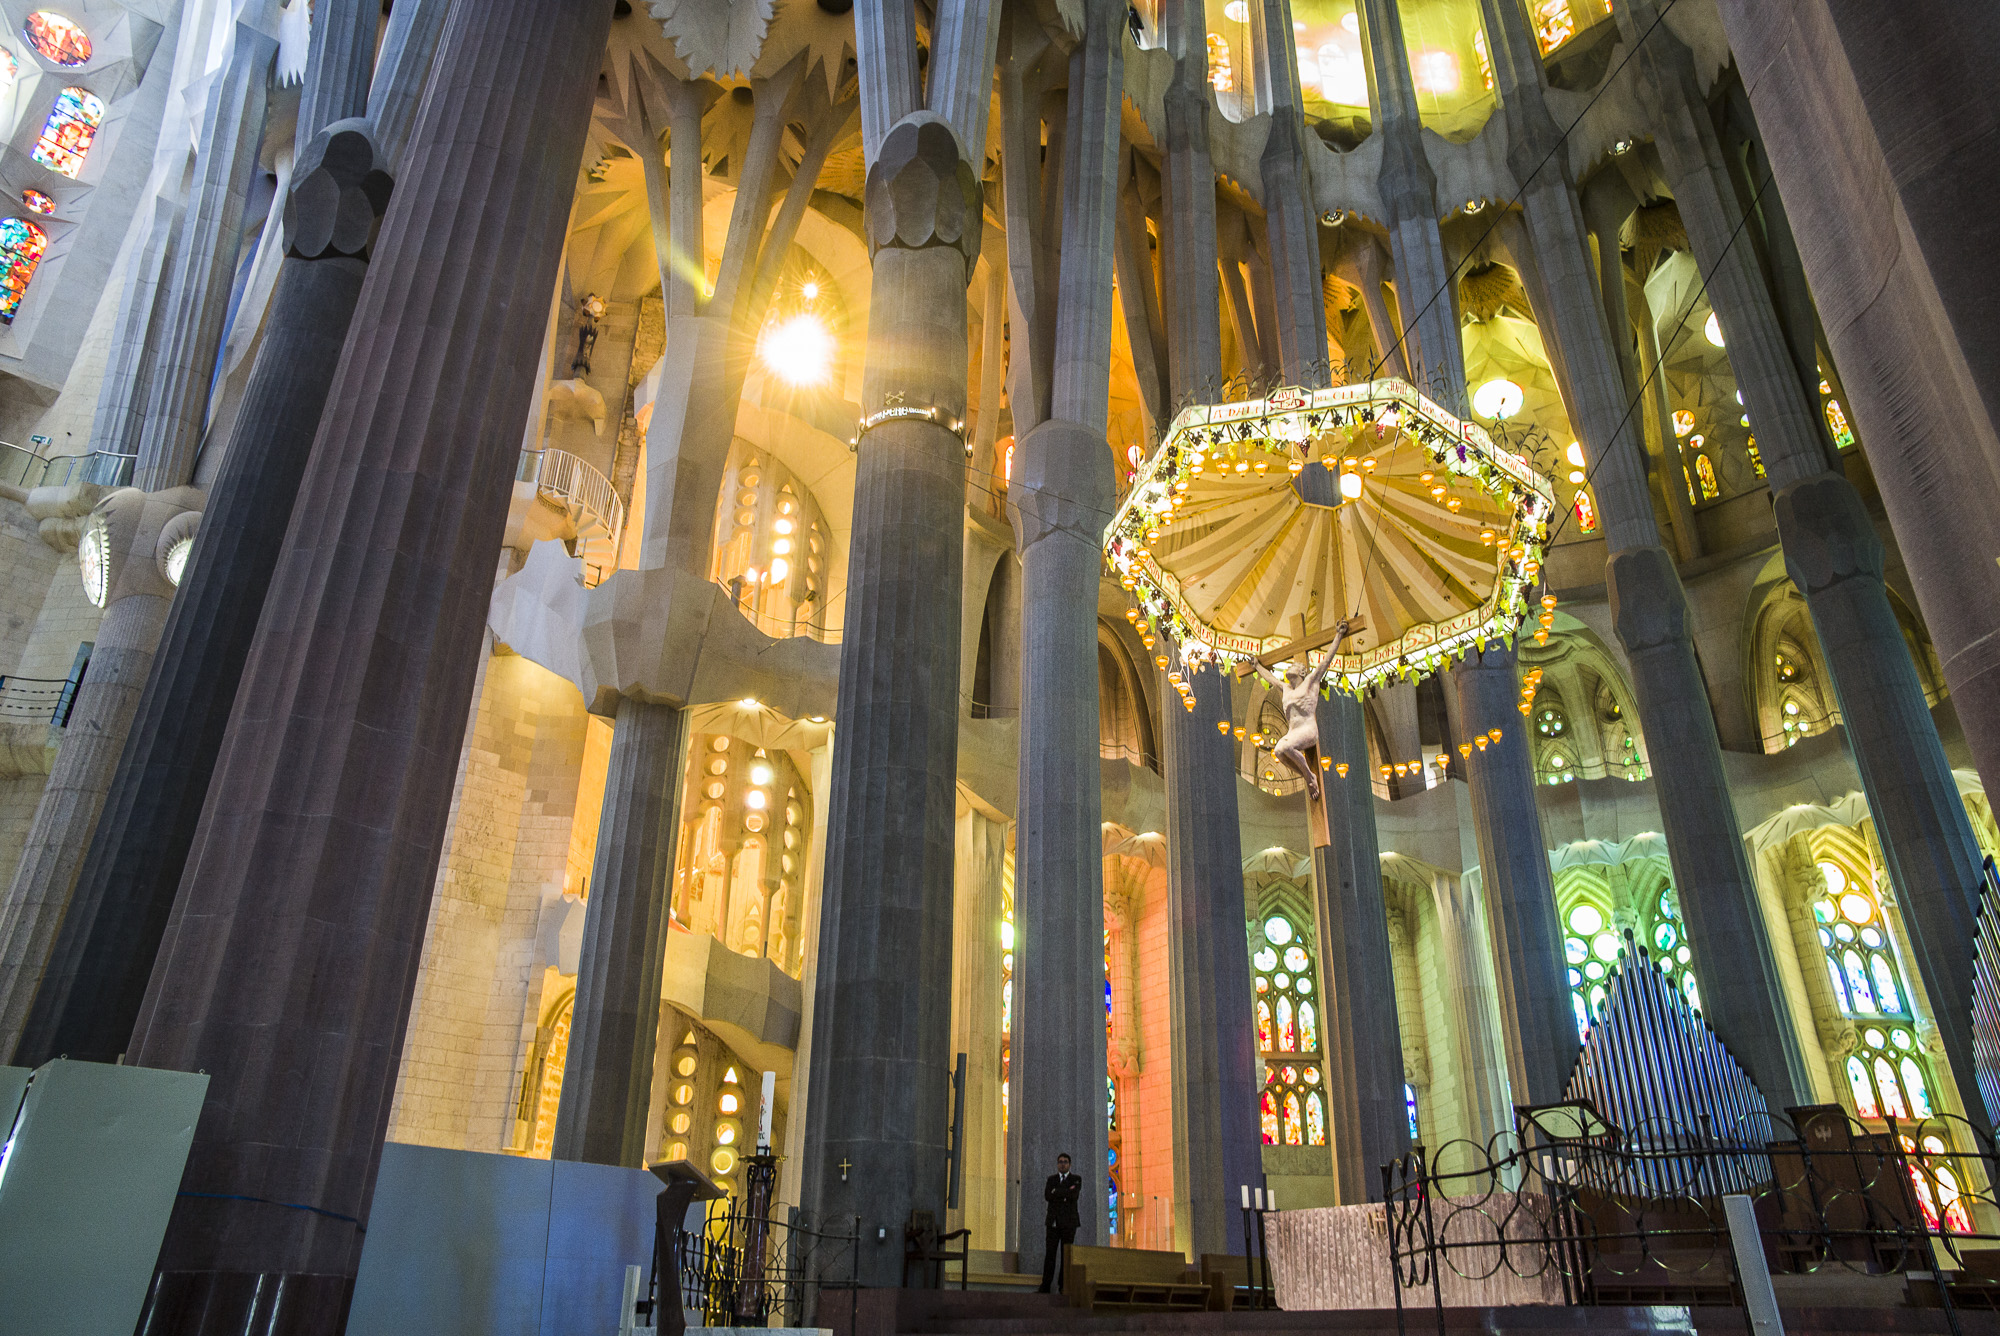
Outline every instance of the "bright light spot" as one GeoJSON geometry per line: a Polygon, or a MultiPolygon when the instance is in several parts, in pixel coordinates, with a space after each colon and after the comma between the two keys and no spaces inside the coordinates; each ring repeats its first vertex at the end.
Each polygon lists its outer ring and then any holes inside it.
{"type": "Polygon", "coordinates": [[[1341,495],[1348,500],[1354,500],[1361,496],[1363,489],[1363,480],[1361,474],[1350,472],[1341,473],[1339,486],[1341,495]]]}
{"type": "Polygon", "coordinates": [[[1579,441],[1573,441],[1568,446],[1564,456],[1573,467],[1582,468],[1587,463],[1579,441]]]}
{"type": "Polygon", "coordinates": [[[774,522],[775,533],[784,534],[790,534],[793,530],[792,522],[788,519],[780,519],[774,522]]]}
{"type": "Polygon", "coordinates": [[[1524,392],[1518,384],[1506,379],[1493,379],[1479,386],[1473,396],[1473,406],[1476,413],[1483,417],[1505,419],[1519,411],[1524,401],[1524,392]]]}
{"type": "Polygon", "coordinates": [[[1337,42],[1328,42],[1319,47],[1316,53],[1317,78],[1328,101],[1343,105],[1366,106],[1367,102],[1366,74],[1358,52],[1351,51],[1337,42]]]}
{"type": "Polygon", "coordinates": [[[819,285],[814,281],[808,280],[802,284],[800,291],[803,298],[809,301],[817,299],[819,292],[819,285]]]}
{"type": "Polygon", "coordinates": [[[788,554],[791,549],[790,539],[780,538],[773,543],[773,553],[780,555],[788,554]]]}
{"type": "Polygon", "coordinates": [[[784,558],[780,557],[772,561],[770,571],[770,578],[773,583],[786,579],[789,573],[789,564],[784,558]]]}
{"type": "Polygon", "coordinates": [[[1438,49],[1429,49],[1414,53],[1411,61],[1415,86],[1418,91],[1434,95],[1454,94],[1460,87],[1459,63],[1456,55],[1449,51],[1438,49]]]}
{"type": "Polygon", "coordinates": [[[1246,0],[1231,0],[1224,8],[1224,16],[1232,22],[1239,23],[1248,22],[1249,12],[1246,0]]]}
{"type": "Polygon", "coordinates": [[[1709,343],[1718,348],[1725,347],[1725,341],[1716,312],[1711,312],[1704,324],[1703,329],[1704,335],[1709,343]]]}
{"type": "Polygon", "coordinates": [[[766,807],[768,800],[766,794],[760,790],[747,790],[744,796],[745,806],[753,810],[762,810],[766,807]]]}
{"type": "Polygon", "coordinates": [[[770,783],[773,777],[773,772],[769,766],[759,764],[752,767],[751,774],[752,784],[763,785],[770,783]]]}
{"type": "Polygon", "coordinates": [[[739,700],[739,706],[743,708],[750,709],[760,708],[760,703],[755,697],[746,697],[739,700]]]}
{"type": "Polygon", "coordinates": [[[822,384],[829,379],[835,352],[834,339],[816,315],[800,314],[766,327],[759,341],[759,355],[768,370],[789,384],[800,385],[822,384]]]}
{"type": "Polygon", "coordinates": [[[1586,481],[1586,474],[1580,469],[1573,469],[1568,475],[1568,481],[1572,484],[1576,484],[1580,485],[1586,481]]]}
{"type": "Polygon", "coordinates": [[[1341,27],[1349,33],[1358,35],[1359,25],[1357,13],[1351,10],[1343,15],[1340,21],[1341,27]]]}
{"type": "Polygon", "coordinates": [[[1001,943],[1004,950],[1010,951],[1014,949],[1015,937],[1014,925],[1010,922],[1002,920],[1001,929],[1001,943]]]}

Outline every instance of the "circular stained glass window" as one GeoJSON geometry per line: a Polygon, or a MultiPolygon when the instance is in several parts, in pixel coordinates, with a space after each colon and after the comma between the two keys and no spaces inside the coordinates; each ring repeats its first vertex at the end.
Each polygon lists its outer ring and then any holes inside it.
{"type": "Polygon", "coordinates": [[[737,1162],[737,1154],[731,1149],[726,1146],[716,1149],[711,1158],[711,1166],[714,1172],[719,1175],[725,1175],[732,1172],[737,1162]]]}
{"type": "Polygon", "coordinates": [[[1863,944],[1871,948],[1879,949],[1883,944],[1883,936],[1878,930],[1872,927],[1863,928],[1860,935],[1863,944]]]}
{"type": "Polygon", "coordinates": [[[1679,964],[1687,965],[1691,960],[1691,949],[1683,944],[1675,953],[1675,958],[1679,964]]]}
{"type": "Polygon", "coordinates": [[[1595,934],[1603,928],[1604,920],[1600,911],[1592,905],[1585,904],[1578,906],[1571,911],[1568,922],[1572,931],[1584,936],[1595,934]]]}
{"type": "Polygon", "coordinates": [[[1852,926],[1844,921],[1835,925],[1834,934],[1842,942],[1853,942],[1856,935],[1852,926]]]}
{"type": "Polygon", "coordinates": [[[1658,902],[1659,911],[1662,916],[1673,918],[1679,918],[1677,892],[1670,887],[1663,891],[1658,902]]]}
{"type": "Polygon", "coordinates": [[[1266,940],[1275,946],[1284,947],[1293,940],[1294,932],[1291,924],[1285,918],[1274,916],[1265,921],[1264,932],[1266,940]]]}
{"type": "Polygon", "coordinates": [[[1255,991],[1259,994],[1263,994],[1268,992],[1270,987],[1270,982],[1267,978],[1260,976],[1255,981],[1255,991]]]}
{"type": "Polygon", "coordinates": [[[1873,904],[1868,897],[1857,892],[1851,892],[1841,896],[1839,903],[1842,915],[1854,924],[1865,924],[1873,915],[1873,904]]]}
{"type": "Polygon", "coordinates": [[[1304,1071],[1304,1078],[1307,1084],[1311,1085],[1319,1083],[1320,1078],[1320,1073],[1318,1068],[1308,1066],[1304,1071]]]}
{"type": "Polygon", "coordinates": [[[1297,1069],[1291,1066],[1284,1066],[1280,1072],[1281,1079],[1287,1084],[1295,1084],[1298,1079],[1297,1069]]]}
{"type": "Polygon", "coordinates": [[[1284,954],[1284,963],[1287,970],[1297,973],[1303,971],[1308,967],[1309,961],[1307,954],[1302,947],[1294,945],[1286,950],[1284,954]]]}
{"type": "Polygon", "coordinates": [[[1870,1047],[1881,1049],[1886,1041],[1883,1032],[1877,1029],[1869,1028],[1864,1035],[1865,1040],[1870,1047]]]}
{"type": "Polygon", "coordinates": [[[1274,969],[1278,962],[1278,954],[1268,947],[1257,952],[1253,958],[1253,964],[1257,969],[1266,971],[1274,969]]]}
{"type": "Polygon", "coordinates": [[[1594,981],[1603,979],[1607,972],[1605,965],[1600,962],[1594,960],[1585,964],[1583,974],[1594,981]]]}
{"type": "Polygon", "coordinates": [[[1906,1031],[1897,1030],[1892,1032],[1891,1038],[1896,1046],[1900,1049],[1908,1050],[1911,1046],[1911,1039],[1906,1031]]]}
{"type": "Polygon", "coordinates": [[[1599,959],[1609,962],[1616,959],[1622,943],[1618,935],[1611,932],[1604,932],[1597,935],[1591,942],[1592,953],[1599,959]]]}
{"type": "Polygon", "coordinates": [[[1826,928],[1822,927],[1818,929],[1818,934],[1823,946],[1831,946],[1833,942],[1833,936],[1826,928]]]}
{"type": "Polygon", "coordinates": [[[1582,981],[1582,976],[1580,972],[1574,968],[1570,968],[1567,972],[1569,984],[1573,987],[1579,986],[1582,981]]]}
{"type": "Polygon", "coordinates": [[[1277,987],[1281,989],[1290,987],[1291,981],[1290,976],[1284,973],[1280,973],[1274,976],[1274,982],[1277,987]]]}
{"type": "Polygon", "coordinates": [[[1665,922],[1661,922],[1655,926],[1653,937],[1656,948],[1663,952],[1672,950],[1677,943],[1678,935],[1672,924],[1665,922]]]}
{"type": "Polygon", "coordinates": [[[1309,977],[1301,975],[1296,980],[1296,992],[1305,995],[1312,993],[1312,982],[1309,977]]]}
{"type": "Polygon", "coordinates": [[[1565,954],[1570,963],[1577,964],[1588,958],[1589,950],[1586,944],[1578,938],[1571,937],[1565,940],[1565,954]]]}
{"type": "Polygon", "coordinates": [[[1845,873],[1837,864],[1822,861],[1816,865],[1824,880],[1829,894],[1838,897],[1846,888],[1849,881],[1845,873]]]}
{"type": "Polygon", "coordinates": [[[1813,909],[1815,919],[1821,923],[1831,923],[1835,917],[1836,911],[1833,902],[1829,899],[1822,899],[1814,902],[1813,909]]]}
{"type": "Polygon", "coordinates": [[[32,212],[43,215],[49,215],[55,212],[56,204],[52,197],[37,189],[28,188],[23,191],[22,197],[24,205],[32,212]]]}
{"type": "Polygon", "coordinates": [[[91,39],[82,27],[70,18],[48,10],[31,13],[22,26],[23,35],[39,54],[49,61],[66,68],[81,66],[91,59],[93,51],[91,39]]]}

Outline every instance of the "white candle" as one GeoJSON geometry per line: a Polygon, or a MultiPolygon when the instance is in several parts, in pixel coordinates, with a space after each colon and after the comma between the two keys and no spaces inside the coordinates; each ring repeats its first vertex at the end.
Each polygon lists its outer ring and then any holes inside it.
{"type": "Polygon", "coordinates": [[[1268,1210],[1275,1211],[1277,1210],[1275,1199],[1275,1189],[1266,1189],[1266,1206],[1268,1210]]]}
{"type": "Polygon", "coordinates": [[[1261,1212],[1264,1208],[1264,1204],[1265,1190],[1260,1187],[1255,1190],[1254,1196],[1256,1207],[1261,1212]]]}
{"type": "Polygon", "coordinates": [[[775,1088],[775,1072],[765,1071],[762,1076],[761,1098],[759,1119],[758,1148],[760,1152],[769,1150],[771,1143],[775,1088]]]}
{"type": "Polygon", "coordinates": [[[1241,1185],[1242,1203],[1242,1209],[1246,1210],[1250,1209],[1251,1204],[1250,1193],[1250,1188],[1247,1184],[1241,1185]]]}

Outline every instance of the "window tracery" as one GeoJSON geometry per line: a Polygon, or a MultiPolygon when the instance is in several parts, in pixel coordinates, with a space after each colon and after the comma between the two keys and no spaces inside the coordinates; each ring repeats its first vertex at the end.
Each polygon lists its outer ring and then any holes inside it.
{"type": "MultiPolygon", "coordinates": [[[[1254,1004],[1260,1051],[1265,1061],[1266,1079],[1259,1109],[1265,1145],[1325,1146],[1327,1133],[1318,981],[1312,950],[1310,920],[1286,903],[1250,925],[1254,1004]]],[[[1286,898],[1267,893],[1259,899],[1263,905],[1286,898]]]]}
{"type": "Polygon", "coordinates": [[[1835,1004],[1843,1017],[1862,1021],[1857,1046],[1843,1066],[1857,1115],[1868,1121],[1892,1117],[1900,1122],[1934,1117],[1931,1074],[1915,1032],[1916,1015],[1882,905],[1873,887],[1837,862],[1823,858],[1814,865],[1821,885],[1810,906],[1835,1004]]]}
{"type": "MultiPolygon", "coordinates": [[[[1608,996],[1609,978],[1627,948],[1624,935],[1614,924],[1606,882],[1582,891],[1575,889],[1582,879],[1571,875],[1562,879],[1572,886],[1570,895],[1557,894],[1564,932],[1564,950],[1573,1011],[1580,1037],[1585,1035],[1608,996]]],[[[1642,894],[1631,916],[1634,943],[1644,948],[1693,1007],[1700,1008],[1699,988],[1691,965],[1692,953],[1672,885],[1642,894]]]]}
{"type": "Polygon", "coordinates": [[[789,975],[800,977],[804,946],[799,936],[803,907],[803,879],[811,833],[812,792],[799,764],[783,749],[765,749],[724,734],[698,734],[690,749],[683,791],[691,798],[684,805],[671,910],[676,927],[712,935],[737,954],[768,957],[789,975]]]}

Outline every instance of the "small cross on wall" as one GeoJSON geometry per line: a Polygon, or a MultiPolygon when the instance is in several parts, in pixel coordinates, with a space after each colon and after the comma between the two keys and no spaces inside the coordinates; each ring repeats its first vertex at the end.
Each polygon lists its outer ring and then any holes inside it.
{"type": "Polygon", "coordinates": [[[849,1173],[852,1167],[852,1161],[844,1156],[837,1166],[840,1172],[841,1180],[844,1183],[848,1181],[849,1173]]]}

